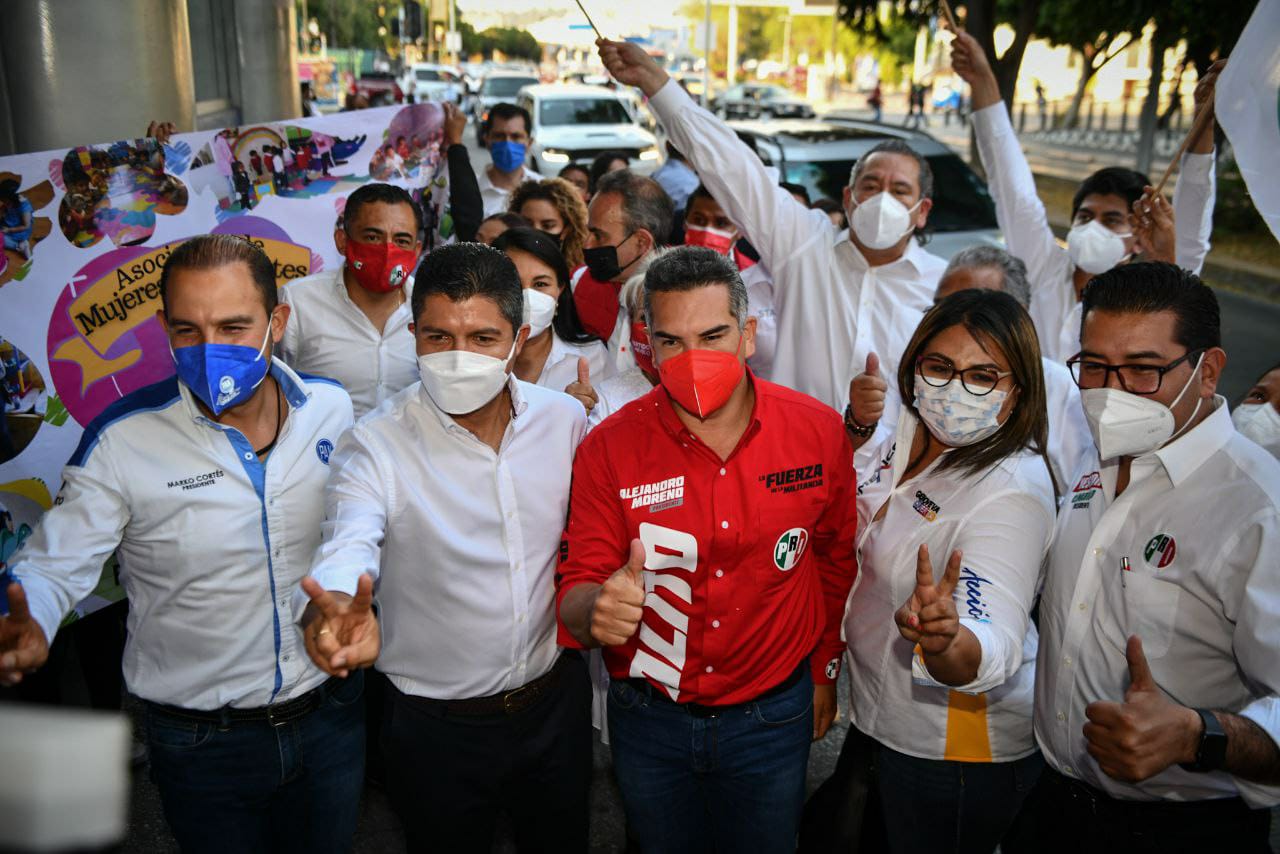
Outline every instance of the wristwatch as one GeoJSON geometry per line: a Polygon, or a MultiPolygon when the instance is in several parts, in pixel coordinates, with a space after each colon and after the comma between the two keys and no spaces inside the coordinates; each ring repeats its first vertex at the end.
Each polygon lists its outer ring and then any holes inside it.
{"type": "Polygon", "coordinates": [[[844,413],[844,424],[847,430],[858,437],[865,438],[870,437],[876,430],[877,423],[864,426],[857,423],[853,416],[851,404],[847,404],[844,413]]]}
{"type": "Polygon", "coordinates": [[[1189,763],[1180,763],[1180,767],[1190,772],[1203,773],[1221,769],[1225,764],[1228,742],[1228,738],[1215,714],[1207,709],[1195,709],[1203,724],[1203,730],[1200,737],[1195,760],[1189,763]]]}

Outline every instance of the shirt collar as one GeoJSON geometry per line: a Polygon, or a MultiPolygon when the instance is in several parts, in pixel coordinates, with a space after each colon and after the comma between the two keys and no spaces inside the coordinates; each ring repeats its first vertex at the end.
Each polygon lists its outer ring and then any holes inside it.
{"type": "MultiPolygon", "coordinates": [[[[909,267],[918,277],[923,271],[921,260],[925,251],[915,238],[911,238],[902,256],[892,262],[874,267],[877,271],[893,272],[902,267],[909,267]]],[[[847,251],[855,261],[858,268],[864,271],[873,268],[859,248],[850,237],[850,229],[846,228],[836,235],[835,246],[838,251],[847,251]]]]}
{"type": "MultiPolygon", "coordinates": [[[[701,444],[680,420],[670,396],[660,382],[654,389],[659,421],[666,430],[676,441],[686,441],[692,439],[701,444]]],[[[757,381],[750,367],[746,367],[746,373],[755,393],[753,407],[748,426],[738,444],[739,449],[761,429],[762,420],[769,416],[772,400],[766,384],[757,381]]]]}
{"type": "Polygon", "coordinates": [[[1182,484],[1214,454],[1230,440],[1234,430],[1225,398],[1220,395],[1215,395],[1212,402],[1215,410],[1199,424],[1163,447],[1155,451],[1154,455],[1164,467],[1172,484],[1176,487],[1182,484]]]}

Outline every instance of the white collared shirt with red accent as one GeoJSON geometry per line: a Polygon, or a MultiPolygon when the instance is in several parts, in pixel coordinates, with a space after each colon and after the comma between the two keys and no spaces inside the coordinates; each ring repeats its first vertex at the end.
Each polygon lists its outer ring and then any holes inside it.
{"type": "MultiPolygon", "coordinates": [[[[575,460],[570,512],[557,577],[557,607],[568,589],[583,583],[602,583],[627,561],[631,540],[639,538],[646,548],[645,605],[641,628],[625,645],[604,649],[605,661],[613,678],[645,678],[677,701],[723,706],[749,701],[783,682],[807,656],[816,683],[831,684],[838,676],[843,645],[839,628],[855,573],[853,550],[857,523],[851,448],[839,416],[823,403],[792,390],[752,377],[756,399],[749,426],[726,461],[685,429],[662,386],[623,408],[587,435],[575,460]]],[[[581,647],[561,622],[558,639],[562,646],[581,647]]]]}

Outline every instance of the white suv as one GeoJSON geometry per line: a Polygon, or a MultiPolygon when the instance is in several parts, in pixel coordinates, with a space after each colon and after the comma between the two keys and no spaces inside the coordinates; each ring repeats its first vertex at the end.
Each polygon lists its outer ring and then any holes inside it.
{"type": "Polygon", "coordinates": [[[406,68],[400,83],[406,96],[412,95],[415,102],[451,102],[461,105],[465,91],[465,86],[461,72],[457,68],[431,63],[416,63],[406,68]]]}
{"type": "Polygon", "coordinates": [[[661,160],[657,141],[653,134],[641,126],[619,96],[609,89],[597,86],[550,84],[527,86],[520,90],[516,103],[529,111],[533,121],[530,152],[535,170],[546,176],[555,176],[569,162],[589,162],[604,151],[621,150],[628,156],[631,168],[646,174],[658,166],[661,160]]]}

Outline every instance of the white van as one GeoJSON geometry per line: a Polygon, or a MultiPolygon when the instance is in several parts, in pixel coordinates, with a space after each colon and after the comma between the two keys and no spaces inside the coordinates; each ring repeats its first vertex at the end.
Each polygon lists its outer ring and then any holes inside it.
{"type": "Polygon", "coordinates": [[[641,125],[616,93],[605,87],[580,85],[550,84],[526,86],[519,91],[516,103],[528,110],[533,120],[531,149],[532,167],[541,174],[554,177],[569,162],[588,163],[602,152],[616,150],[626,153],[633,170],[648,174],[660,164],[661,156],[655,136],[641,125]]]}

